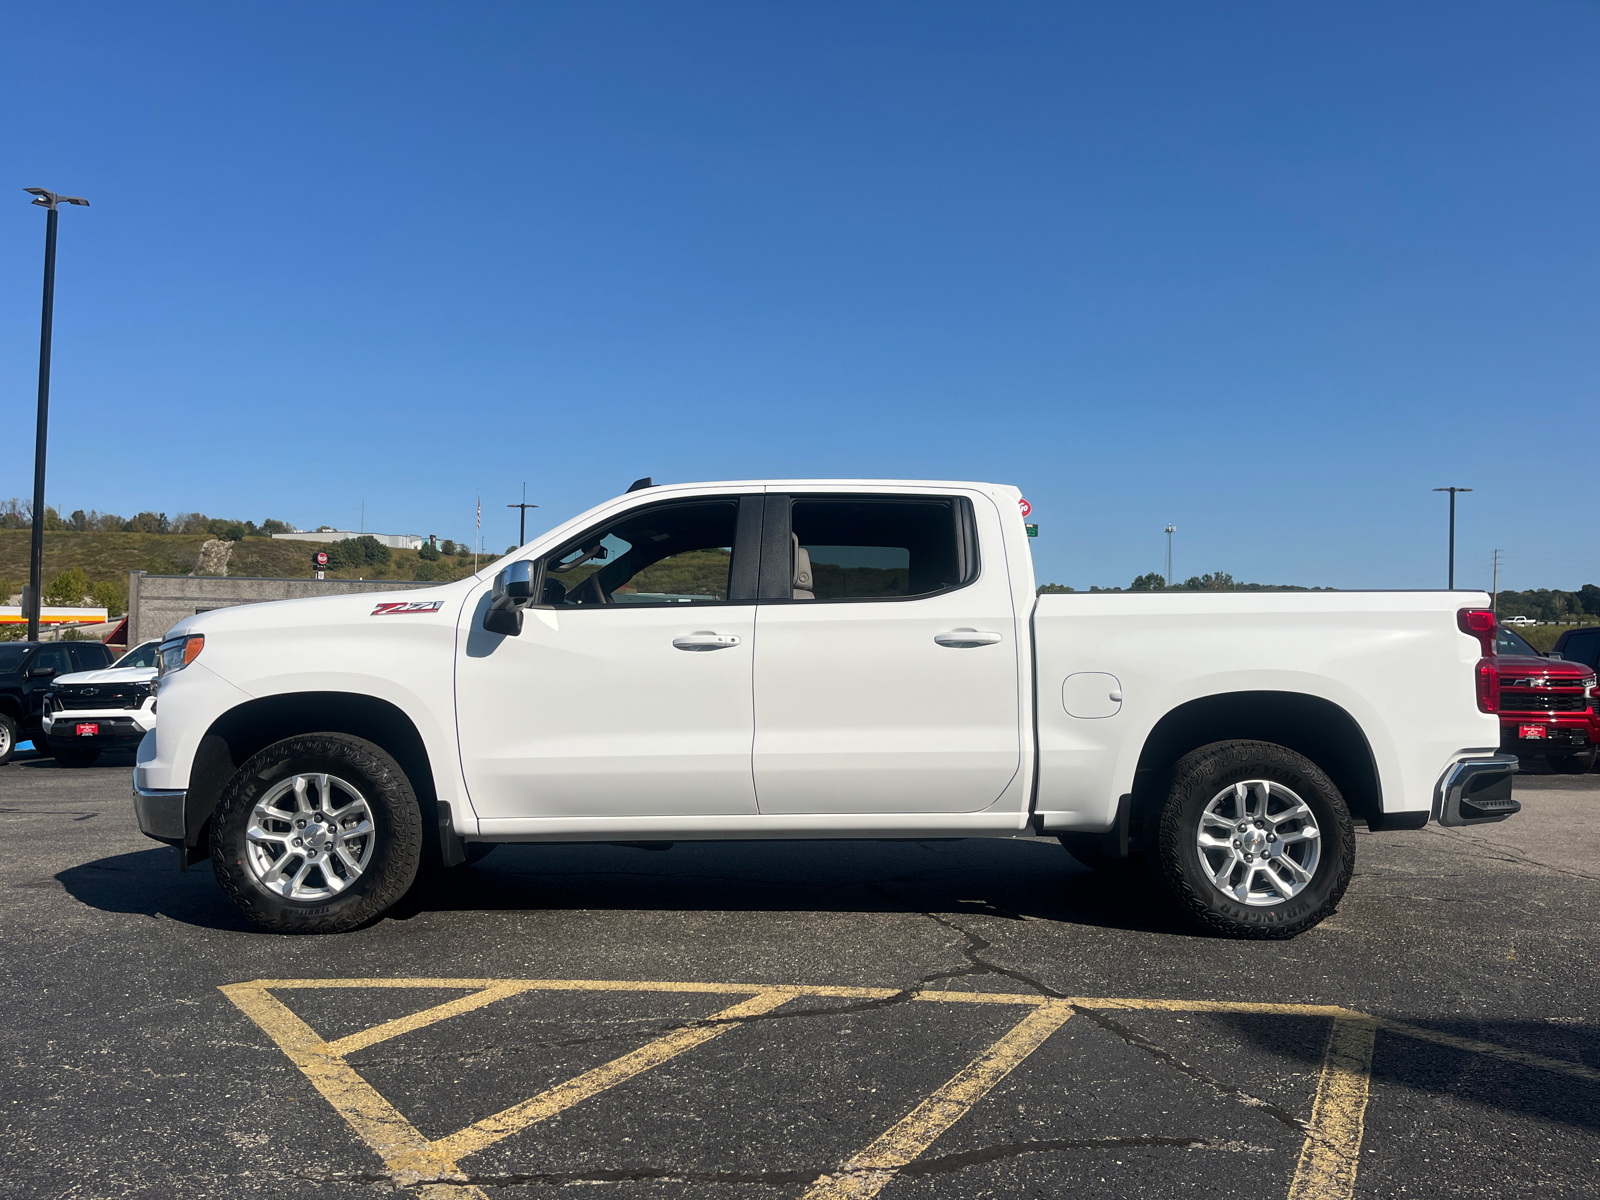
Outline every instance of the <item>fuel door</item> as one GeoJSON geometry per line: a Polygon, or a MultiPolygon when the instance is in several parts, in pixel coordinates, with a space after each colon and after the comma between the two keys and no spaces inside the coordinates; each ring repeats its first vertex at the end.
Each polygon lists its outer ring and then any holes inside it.
{"type": "Polygon", "coordinates": [[[1122,691],[1120,682],[1116,676],[1103,672],[1078,672],[1068,676],[1063,684],[1062,695],[1064,709],[1072,717],[1083,719],[1099,719],[1117,715],[1122,705],[1122,691]]]}

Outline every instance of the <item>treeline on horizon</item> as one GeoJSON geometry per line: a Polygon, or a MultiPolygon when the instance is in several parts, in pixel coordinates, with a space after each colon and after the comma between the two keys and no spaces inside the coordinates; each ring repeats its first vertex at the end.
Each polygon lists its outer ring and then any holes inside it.
{"type": "MultiPolygon", "coordinates": [[[[1600,586],[1585,583],[1576,592],[1557,589],[1503,590],[1494,597],[1495,612],[1501,617],[1523,616],[1547,623],[1572,623],[1594,618],[1600,623],[1600,586]]],[[[1169,587],[1159,572],[1137,576],[1128,588],[1114,587],[1089,587],[1089,593],[1173,591],[1331,591],[1339,589],[1306,587],[1297,585],[1236,582],[1229,573],[1217,572],[1191,578],[1169,587]]],[[[1038,588],[1040,594],[1076,593],[1077,589],[1056,583],[1047,583],[1038,588]]]]}
{"type": "MultiPolygon", "coordinates": [[[[1159,591],[1289,591],[1303,592],[1330,591],[1338,589],[1282,584],[1267,584],[1235,581],[1232,575],[1223,571],[1190,577],[1181,583],[1168,584],[1160,573],[1151,573],[1137,576],[1128,588],[1090,586],[1088,593],[1154,592],[1159,591]]],[[[1075,593],[1078,589],[1055,583],[1049,583],[1039,586],[1039,594],[1053,594],[1075,593]]]]}
{"type": "Polygon", "coordinates": [[[1500,591],[1495,600],[1495,611],[1500,617],[1524,616],[1551,623],[1571,623],[1593,618],[1600,620],[1600,585],[1586,584],[1576,591],[1567,591],[1556,589],[1532,589],[1524,591],[1500,591]]]}
{"type": "MultiPolygon", "coordinates": [[[[298,532],[291,523],[269,518],[258,524],[252,521],[209,517],[200,512],[179,512],[169,519],[166,513],[141,512],[130,518],[111,513],[80,509],[63,518],[55,508],[46,506],[44,528],[45,532],[74,532],[184,534],[208,533],[217,538],[236,541],[248,536],[270,536],[276,533],[298,532]]],[[[15,497],[0,503],[0,529],[28,529],[32,527],[32,504],[15,497]]]]}

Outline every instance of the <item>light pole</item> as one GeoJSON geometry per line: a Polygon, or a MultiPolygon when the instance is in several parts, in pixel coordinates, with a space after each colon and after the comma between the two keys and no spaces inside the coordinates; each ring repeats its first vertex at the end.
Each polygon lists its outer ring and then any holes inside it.
{"type": "Polygon", "coordinates": [[[28,608],[28,641],[38,641],[41,601],[43,537],[45,516],[45,477],[48,409],[53,313],[53,298],[59,201],[79,206],[89,206],[85,198],[63,196],[38,188],[25,188],[26,192],[34,196],[33,204],[47,209],[44,269],[33,502],[31,518],[30,573],[28,608]]]}
{"type": "Polygon", "coordinates": [[[540,507],[535,504],[526,503],[526,484],[523,483],[523,501],[519,504],[508,504],[507,507],[519,509],[519,537],[518,546],[526,545],[525,529],[526,509],[540,507]]]}
{"type": "Polygon", "coordinates": [[[1166,574],[1163,586],[1172,587],[1172,539],[1175,532],[1175,526],[1169,523],[1165,528],[1167,540],[1166,574]]]}
{"type": "Polygon", "coordinates": [[[1456,493],[1472,492],[1473,488],[1459,487],[1441,487],[1432,489],[1436,492],[1446,492],[1450,493],[1449,512],[1449,548],[1448,571],[1448,590],[1454,590],[1455,531],[1456,519],[1456,493]]]}

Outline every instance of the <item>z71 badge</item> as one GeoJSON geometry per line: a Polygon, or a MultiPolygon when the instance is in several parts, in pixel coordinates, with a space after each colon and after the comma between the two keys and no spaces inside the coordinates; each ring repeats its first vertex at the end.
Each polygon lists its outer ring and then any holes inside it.
{"type": "Polygon", "coordinates": [[[378,604],[370,615],[395,615],[434,612],[442,609],[443,601],[437,600],[428,602],[387,602],[378,604]]]}

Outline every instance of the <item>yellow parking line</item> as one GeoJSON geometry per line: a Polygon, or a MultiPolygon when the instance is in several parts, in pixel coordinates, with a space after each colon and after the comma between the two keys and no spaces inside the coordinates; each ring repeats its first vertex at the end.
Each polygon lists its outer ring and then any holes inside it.
{"type": "Polygon", "coordinates": [[[1074,1008],[1304,1017],[1332,1020],[1310,1120],[1287,1200],[1350,1200],[1358,1167],[1374,1044],[1379,1031],[1599,1083],[1597,1069],[1332,1005],[1082,997],[1060,1000],[1028,994],[714,982],[412,978],[386,979],[259,980],[221,987],[230,1000],[267,1032],[318,1091],[384,1161],[396,1183],[433,1200],[486,1200],[484,1193],[470,1184],[456,1162],[734,1029],[743,1018],[760,1015],[800,997],[858,1000],[906,999],[925,1002],[1024,1005],[1033,1011],[883,1135],[813,1186],[805,1200],[868,1200],[929,1147],[1069,1018],[1074,1008]],[[347,1063],[346,1055],[515,995],[533,991],[746,994],[748,998],[437,1141],[429,1141],[347,1063]],[[327,1043],[271,993],[275,989],[464,989],[469,994],[327,1043]]]}
{"type": "Polygon", "coordinates": [[[452,1160],[477,1152],[540,1121],[546,1120],[578,1103],[661,1064],[736,1027],[739,1019],[771,1011],[794,998],[789,991],[768,991],[705,1018],[708,1024],[686,1027],[487,1118],[434,1143],[434,1151],[452,1160]]]}
{"type": "Polygon", "coordinates": [[[1233,1013],[1253,1015],[1282,1015],[1324,1017],[1359,1017],[1364,1015],[1339,1006],[1303,1004],[1281,1004],[1225,1001],[1204,1001],[1126,998],[1073,998],[1071,1002],[1082,1007],[1094,1009],[1137,1009],[1177,1012],[1216,1013],[1233,1013]]]}
{"type": "Polygon", "coordinates": [[[326,1044],[326,1052],[342,1057],[376,1044],[529,990],[527,982],[514,980],[502,982],[466,996],[370,1028],[326,1044]]]}
{"type": "MultiPolygon", "coordinates": [[[[348,1064],[330,1052],[326,1043],[300,1019],[259,984],[233,984],[219,989],[279,1045],[317,1090],[384,1162],[402,1185],[451,1176],[463,1178],[454,1163],[431,1159],[432,1144],[348,1064]],[[415,1163],[426,1163],[421,1173],[411,1165],[415,1163]]],[[[475,1190],[470,1195],[483,1196],[475,1190]]]]}
{"type": "MultiPolygon", "coordinates": [[[[398,1184],[421,1187],[425,1197],[488,1200],[484,1193],[467,1183],[455,1160],[476,1152],[667,1061],[736,1027],[740,1019],[770,1011],[795,998],[794,989],[769,989],[706,1018],[706,1023],[685,1027],[532,1098],[437,1141],[430,1141],[344,1061],[341,1054],[278,1000],[261,983],[225,985],[220,990],[273,1039],[327,1101],[384,1161],[398,1184]]],[[[499,981],[474,994],[374,1028],[389,1032],[360,1042],[361,1034],[340,1041],[369,1045],[525,990],[540,981],[499,981]]],[[[460,981],[415,981],[413,987],[459,986],[460,981]]],[[[353,981],[337,981],[334,986],[354,986],[353,981]]],[[[698,987],[665,990],[710,991],[698,987]]],[[[289,981],[302,988],[312,981],[289,981]]],[[[264,981],[282,987],[285,981],[264,981]]]]}
{"type": "Polygon", "coordinates": [[[1327,1040],[1321,1073],[1306,1136],[1287,1200],[1348,1200],[1353,1194],[1359,1164],[1377,1023],[1371,1019],[1335,1018],[1327,1040]]]}
{"type": "Polygon", "coordinates": [[[1587,1082],[1600,1083],[1600,1070],[1582,1063],[1558,1059],[1493,1043],[1486,1042],[1334,1005],[1287,1004],[1217,1001],[1158,1000],[1131,998],[1074,998],[1071,1003],[1090,1009],[1139,1009],[1178,1012],[1260,1015],[1291,1015],[1373,1022],[1383,1031],[1549,1072],[1567,1075],[1587,1082]]]}
{"type": "Polygon", "coordinates": [[[959,1120],[1001,1080],[1072,1016],[1073,1008],[1065,1002],[1049,1001],[1037,1005],[1026,1017],[889,1130],[843,1164],[838,1173],[822,1178],[806,1193],[805,1200],[867,1200],[883,1188],[900,1169],[925,1152],[932,1143],[959,1120]]]}

